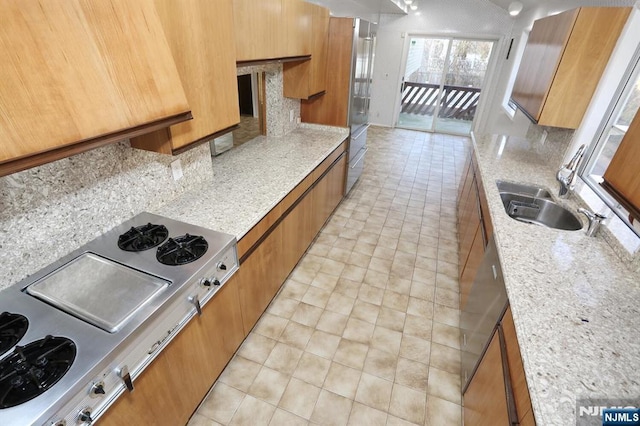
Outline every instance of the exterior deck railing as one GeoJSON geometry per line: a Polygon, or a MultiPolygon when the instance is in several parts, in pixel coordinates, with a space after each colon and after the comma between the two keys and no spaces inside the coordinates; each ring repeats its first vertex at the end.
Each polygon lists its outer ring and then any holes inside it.
{"type": "Polygon", "coordinates": [[[440,109],[439,116],[445,118],[451,118],[465,120],[472,120],[477,107],[481,88],[443,85],[443,94],[439,96],[439,91],[440,85],[436,84],[406,82],[403,84],[401,111],[403,113],[423,115],[433,115],[438,101],[440,100],[440,109]]]}

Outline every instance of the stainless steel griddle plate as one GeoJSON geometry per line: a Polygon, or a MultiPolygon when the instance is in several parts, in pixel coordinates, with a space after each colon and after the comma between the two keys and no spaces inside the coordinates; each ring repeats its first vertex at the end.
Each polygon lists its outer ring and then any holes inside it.
{"type": "Polygon", "coordinates": [[[111,333],[118,331],[141,307],[171,284],[170,282],[125,266],[91,253],[84,253],[28,287],[26,292],[60,309],[111,333]]]}

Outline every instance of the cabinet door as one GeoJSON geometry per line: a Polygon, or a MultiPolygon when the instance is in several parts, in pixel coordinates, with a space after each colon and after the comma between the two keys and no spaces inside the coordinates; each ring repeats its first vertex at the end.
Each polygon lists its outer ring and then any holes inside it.
{"type": "Polygon", "coordinates": [[[100,420],[100,425],[136,425],[140,424],[171,425],[185,424],[244,339],[237,289],[237,273],[222,287],[203,309],[203,316],[194,318],[174,339],[142,374],[134,380],[135,390],[131,393],[125,392],[107,411],[100,420]]]}
{"type": "Polygon", "coordinates": [[[260,60],[280,57],[280,45],[284,42],[285,32],[285,27],[280,21],[282,14],[282,0],[233,0],[233,17],[236,48],[236,62],[245,61],[260,60]]]}
{"type": "MultiPolygon", "coordinates": [[[[461,220],[459,227],[459,269],[460,278],[462,276],[464,267],[470,254],[471,248],[474,241],[476,232],[480,224],[481,220],[479,207],[478,194],[475,178],[472,178],[466,198],[463,205],[461,220]]],[[[482,234],[479,238],[482,239],[482,234]]]]}
{"type": "Polygon", "coordinates": [[[468,152],[466,158],[463,168],[463,172],[461,176],[461,180],[458,189],[457,207],[458,209],[458,223],[460,223],[460,212],[461,204],[463,199],[463,195],[466,189],[469,184],[469,173],[471,166],[471,154],[472,153],[468,152]]]}
{"type": "Polygon", "coordinates": [[[635,218],[635,220],[640,220],[640,175],[638,166],[640,157],[640,112],[637,112],[630,126],[609,165],[603,177],[604,178],[603,187],[617,199],[635,218]]]}
{"type": "Polygon", "coordinates": [[[326,90],[326,73],[328,50],[328,41],[330,17],[329,10],[318,6],[312,5],[313,16],[311,44],[312,50],[310,88],[310,96],[326,90]]]}
{"type": "Polygon", "coordinates": [[[248,334],[262,314],[288,274],[282,274],[282,266],[277,257],[282,256],[283,246],[283,236],[282,223],[270,233],[241,265],[237,273],[239,277],[239,296],[244,330],[245,334],[248,334]]]}
{"type": "Polygon", "coordinates": [[[482,262],[485,253],[484,246],[485,248],[480,221],[477,221],[475,228],[475,232],[473,233],[471,246],[468,252],[468,255],[461,271],[460,282],[460,310],[464,309],[474,281],[476,277],[479,268],[482,262]]]}
{"type": "Polygon", "coordinates": [[[3,57],[0,67],[0,176],[85,151],[109,143],[189,119],[189,108],[175,64],[156,11],[151,0],[129,1],[120,0],[40,2],[11,0],[3,2],[0,13],[3,29],[0,33],[3,57]]]}
{"type": "Polygon", "coordinates": [[[309,35],[312,30],[312,10],[309,4],[301,0],[282,0],[282,16],[279,26],[284,26],[285,32],[282,42],[279,46],[279,57],[293,57],[298,56],[311,55],[311,39],[309,35]]]}
{"type": "Polygon", "coordinates": [[[577,128],[581,121],[594,93],[614,47],[630,13],[631,8],[611,7],[582,7],[535,21],[525,49],[512,94],[513,99],[527,115],[540,125],[568,128],[577,128]]]}
{"type": "Polygon", "coordinates": [[[118,426],[136,424],[177,424],[184,423],[183,418],[180,414],[181,410],[181,405],[177,398],[170,394],[173,385],[169,380],[167,372],[170,368],[165,354],[161,353],[153,362],[134,382],[134,392],[129,393],[125,391],[103,415],[99,421],[99,425],[110,426],[118,426]]]}
{"type": "Polygon", "coordinates": [[[549,126],[572,128],[577,128],[580,124],[623,28],[630,14],[630,8],[614,7],[584,7],[580,10],[552,84],[539,120],[539,124],[549,126]]]}
{"type": "Polygon", "coordinates": [[[464,395],[464,426],[493,426],[509,424],[509,417],[504,380],[501,351],[498,332],[495,332],[487,349],[464,395]]]}
{"type": "Polygon", "coordinates": [[[345,154],[328,172],[293,208],[240,266],[239,276],[240,301],[245,333],[250,331],[302,256],[323,224],[333,211],[342,198],[344,183],[346,156],[345,154]]]}
{"type": "Polygon", "coordinates": [[[512,99],[537,122],[540,117],[545,101],[572,29],[578,15],[578,9],[574,9],[552,16],[536,20],[530,33],[528,39],[518,71],[512,94],[512,99]]]}
{"type": "Polygon", "coordinates": [[[301,102],[301,118],[303,122],[341,126],[348,126],[348,115],[351,69],[354,30],[352,18],[337,18],[330,18],[328,49],[327,68],[326,94],[317,98],[301,102]]]}
{"type": "Polygon", "coordinates": [[[347,163],[347,155],[345,154],[340,160],[336,162],[325,176],[318,183],[313,193],[314,205],[314,213],[313,222],[314,236],[320,230],[337,206],[343,197],[343,192],[347,163]]]}
{"type": "Polygon", "coordinates": [[[133,147],[164,153],[173,153],[187,146],[198,142],[214,134],[239,123],[239,113],[235,58],[235,44],[233,28],[233,14],[231,0],[219,0],[214,2],[206,0],[187,0],[178,2],[171,0],[155,0],[155,4],[176,63],[194,118],[187,122],[172,126],[165,130],[131,139],[131,143],[133,147]]]}
{"type": "Polygon", "coordinates": [[[522,360],[511,309],[512,308],[508,307],[501,322],[504,335],[505,342],[512,389],[514,396],[516,411],[521,424],[525,424],[523,420],[527,414],[532,410],[532,406],[522,360]]]}
{"type": "Polygon", "coordinates": [[[315,5],[306,3],[307,12],[311,18],[311,25],[303,36],[307,38],[311,47],[311,59],[298,62],[290,62],[283,64],[284,74],[283,88],[285,97],[303,99],[307,99],[326,90],[326,69],[328,49],[329,19],[330,18],[328,9],[315,5]]]}
{"type": "Polygon", "coordinates": [[[235,58],[235,41],[233,29],[233,13],[231,0],[218,0],[214,2],[206,0],[190,0],[177,2],[173,0],[154,0],[178,68],[188,100],[192,108],[194,119],[170,128],[173,149],[180,148],[239,123],[239,113],[235,58]]]}

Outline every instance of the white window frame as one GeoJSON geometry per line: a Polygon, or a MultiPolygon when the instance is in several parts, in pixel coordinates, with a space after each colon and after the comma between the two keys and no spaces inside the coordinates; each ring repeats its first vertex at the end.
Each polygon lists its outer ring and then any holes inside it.
{"type": "Polygon", "coordinates": [[[602,120],[595,135],[594,139],[586,153],[584,161],[578,171],[580,178],[636,235],[640,237],[640,231],[630,223],[628,211],[623,207],[606,191],[602,187],[599,181],[593,178],[589,172],[597,161],[612,131],[624,135],[627,130],[615,125],[623,109],[627,103],[633,87],[640,77],[640,44],[636,49],[632,60],[627,68],[611,102],[604,116],[607,119],[602,120]]]}

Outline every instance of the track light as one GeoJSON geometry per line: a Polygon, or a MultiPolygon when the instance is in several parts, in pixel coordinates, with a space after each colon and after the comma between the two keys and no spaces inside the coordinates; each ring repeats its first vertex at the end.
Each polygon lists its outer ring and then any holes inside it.
{"type": "Polygon", "coordinates": [[[509,4],[508,10],[510,15],[512,16],[516,16],[521,12],[523,8],[523,4],[518,1],[514,1],[509,4]]]}

